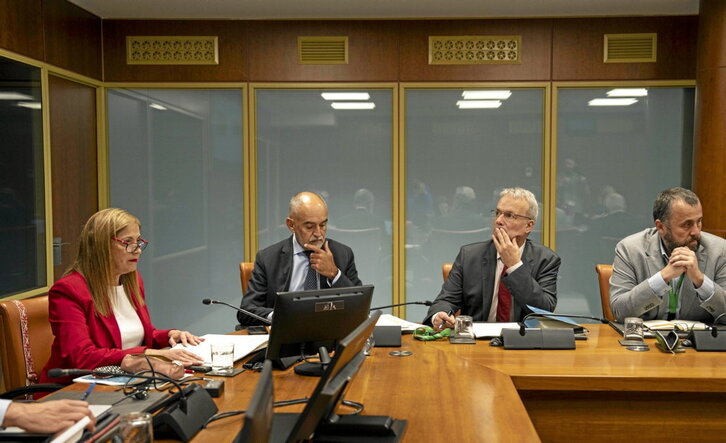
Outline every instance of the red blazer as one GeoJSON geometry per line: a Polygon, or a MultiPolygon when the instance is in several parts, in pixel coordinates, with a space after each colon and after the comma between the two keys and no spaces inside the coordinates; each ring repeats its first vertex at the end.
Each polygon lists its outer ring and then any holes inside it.
{"type": "MultiPolygon", "coordinates": [[[[114,314],[103,317],[96,313],[90,291],[84,277],[76,271],[58,280],[49,290],[49,319],[55,339],[52,346],[51,355],[40,376],[40,382],[70,382],[72,378],[49,379],[47,373],[50,368],[69,368],[92,369],[100,366],[119,365],[125,354],[142,353],[148,348],[162,348],[168,346],[168,330],[158,330],[153,327],[146,304],[141,307],[133,303],[144,329],[144,346],[125,349],[121,349],[122,343],[120,332],[114,314]]],[[[144,297],[144,288],[142,279],[137,272],[142,299],[144,297]]]]}

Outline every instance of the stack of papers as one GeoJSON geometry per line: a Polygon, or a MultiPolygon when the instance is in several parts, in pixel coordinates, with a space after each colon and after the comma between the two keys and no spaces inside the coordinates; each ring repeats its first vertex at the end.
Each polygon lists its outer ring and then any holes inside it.
{"type": "Polygon", "coordinates": [[[376,326],[400,326],[402,332],[406,332],[411,333],[417,328],[423,326],[422,324],[410,322],[397,317],[390,314],[382,314],[377,321],[376,326]]]}
{"type": "Polygon", "coordinates": [[[490,323],[488,322],[474,322],[473,327],[474,333],[476,338],[490,338],[497,337],[501,336],[502,329],[508,329],[513,328],[519,330],[520,328],[520,324],[515,322],[490,323]]]}
{"type": "Polygon", "coordinates": [[[194,346],[185,346],[181,344],[177,344],[173,349],[184,349],[199,355],[206,363],[211,365],[211,344],[216,343],[234,343],[234,360],[237,361],[258,350],[265,348],[269,339],[269,335],[237,335],[215,334],[206,334],[201,337],[205,339],[201,344],[194,346]]]}

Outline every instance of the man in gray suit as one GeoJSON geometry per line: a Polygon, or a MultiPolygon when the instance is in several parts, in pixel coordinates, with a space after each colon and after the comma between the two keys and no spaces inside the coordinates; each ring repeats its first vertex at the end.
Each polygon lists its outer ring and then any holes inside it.
{"type": "MultiPolygon", "coordinates": [[[[255,260],[254,267],[247,291],[242,299],[240,307],[271,320],[277,292],[306,290],[324,288],[358,286],[362,284],[358,277],[352,250],[347,246],[326,237],[328,218],[328,208],[322,197],[312,192],[301,192],[291,198],[286,225],[293,235],[258,252],[255,260]]],[[[239,323],[247,326],[261,323],[239,312],[237,316],[239,323]]]]}
{"type": "Polygon", "coordinates": [[[454,325],[454,312],[460,309],[462,314],[472,316],[475,321],[505,322],[520,321],[529,311],[526,305],[553,311],[556,305],[556,281],[561,259],[547,247],[534,243],[527,238],[534,226],[538,213],[538,205],[535,197],[530,191],[520,188],[509,188],[502,191],[496,207],[493,211],[493,231],[491,240],[462,246],[448,277],[434,303],[429,310],[425,322],[440,330],[454,325]]]}
{"type": "Polygon", "coordinates": [[[620,241],[616,247],[612,275],[610,281],[610,304],[614,315],[621,322],[627,317],[641,317],[646,320],[655,319],[678,319],[695,320],[711,323],[726,310],[726,240],[701,231],[703,215],[700,201],[696,194],[689,190],[677,187],[662,191],[655,200],[653,208],[654,227],[632,235],[620,241]]]}

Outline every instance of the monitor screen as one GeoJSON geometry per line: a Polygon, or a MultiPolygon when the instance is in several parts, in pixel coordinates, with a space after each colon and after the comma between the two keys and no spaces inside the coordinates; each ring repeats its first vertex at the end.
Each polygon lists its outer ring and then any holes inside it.
{"type": "Polygon", "coordinates": [[[265,358],[271,360],[277,369],[286,369],[306,355],[317,354],[319,347],[324,346],[329,350],[334,349],[335,345],[369,317],[370,306],[374,287],[369,285],[351,287],[335,288],[296,292],[282,292],[277,294],[275,303],[271,329],[265,358]]]}
{"type": "Polygon", "coordinates": [[[366,357],[363,352],[366,340],[372,333],[378,319],[382,311],[377,311],[338,343],[331,361],[310,397],[287,439],[288,442],[308,440],[322,421],[334,417],[334,413],[353,377],[357,372],[366,357]]]}
{"type": "Polygon", "coordinates": [[[273,422],[273,389],[272,366],[271,361],[265,360],[262,371],[254,393],[247,408],[242,429],[234,441],[236,443],[265,443],[269,441],[272,432],[273,422]]]}

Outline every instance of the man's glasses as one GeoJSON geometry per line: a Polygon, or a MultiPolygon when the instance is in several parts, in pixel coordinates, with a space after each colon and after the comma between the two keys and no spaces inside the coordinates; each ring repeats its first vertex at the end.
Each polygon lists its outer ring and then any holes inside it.
{"type": "Polygon", "coordinates": [[[129,253],[133,253],[138,250],[142,251],[148,246],[149,242],[141,238],[139,238],[136,242],[132,242],[123,240],[113,237],[112,239],[125,246],[125,251],[129,253]]]}
{"type": "Polygon", "coordinates": [[[507,220],[514,220],[518,218],[526,219],[527,220],[532,220],[532,218],[527,216],[515,214],[511,212],[505,212],[495,209],[490,211],[493,218],[498,218],[501,214],[507,220]]]}

